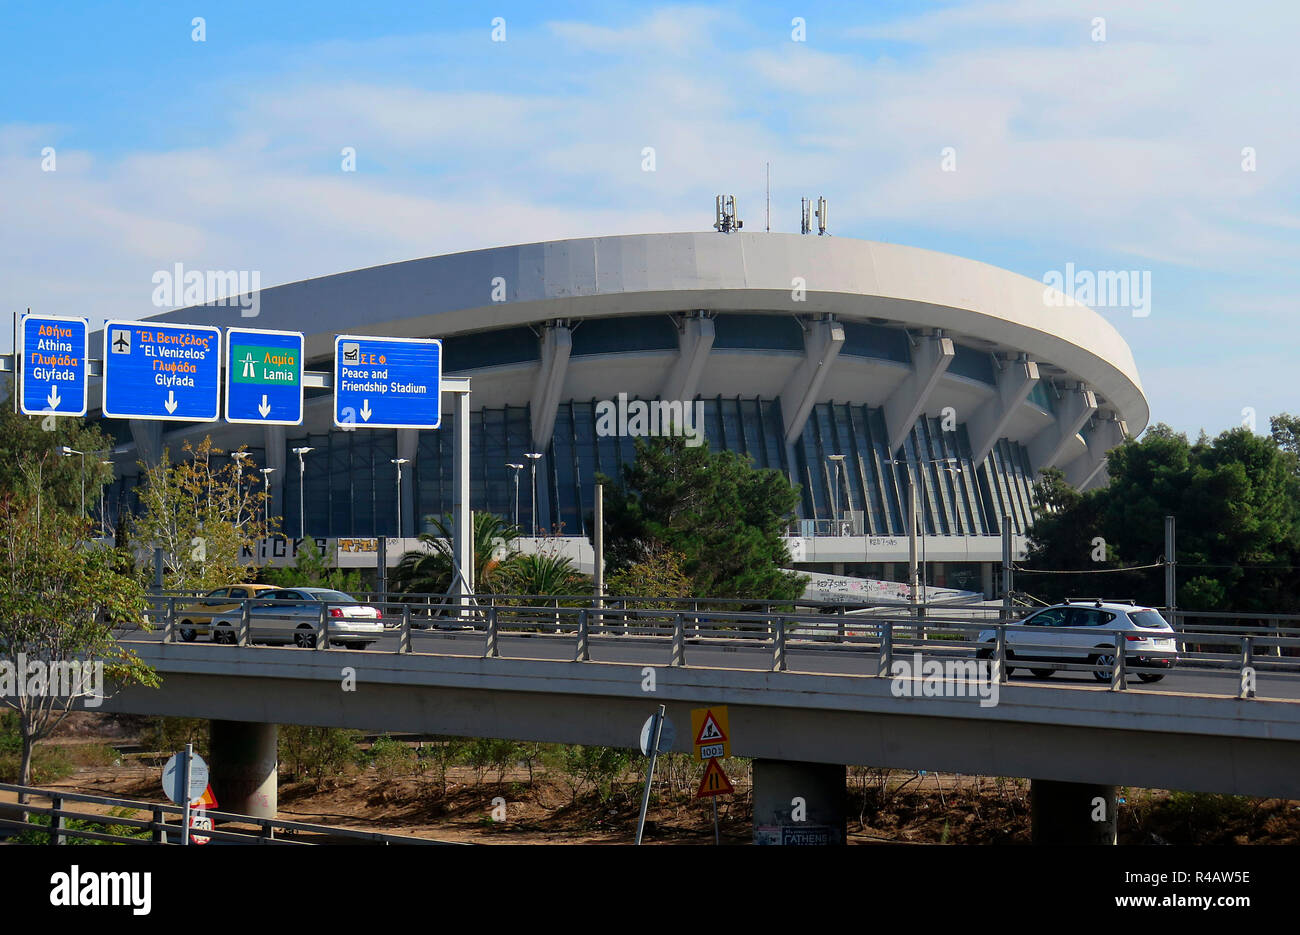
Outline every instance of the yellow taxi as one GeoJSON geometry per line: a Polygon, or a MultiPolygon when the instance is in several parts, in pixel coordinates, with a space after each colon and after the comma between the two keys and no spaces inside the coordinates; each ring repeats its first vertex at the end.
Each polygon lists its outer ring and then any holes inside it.
{"type": "Polygon", "coordinates": [[[271,584],[237,584],[216,589],[201,597],[189,599],[176,599],[176,613],[178,633],[183,641],[192,642],[200,635],[208,635],[211,631],[211,621],[213,616],[239,608],[244,599],[256,597],[260,593],[277,589],[271,584]]]}

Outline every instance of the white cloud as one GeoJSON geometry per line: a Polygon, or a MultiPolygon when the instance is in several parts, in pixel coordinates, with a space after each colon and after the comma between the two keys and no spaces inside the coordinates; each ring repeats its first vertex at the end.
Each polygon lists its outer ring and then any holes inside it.
{"type": "MultiPolygon", "coordinates": [[[[265,285],[414,257],[510,242],[641,231],[709,228],[714,192],[737,193],[748,230],[761,227],[764,162],[771,161],[776,229],[792,230],[800,194],[829,196],[834,234],[875,236],[899,228],[929,230],[980,258],[985,242],[1018,243],[1042,268],[1159,265],[1157,303],[1177,270],[1267,280],[1259,288],[1274,296],[1294,291],[1300,209],[1292,180],[1300,173],[1300,129],[1284,115],[1300,89],[1291,48],[1300,8],[1273,9],[1266,18],[1242,7],[1097,4],[1095,13],[1063,0],[1017,0],[948,6],[878,24],[809,19],[809,43],[790,42],[785,20],[743,22],[730,10],[678,6],[607,24],[553,22],[527,29],[512,24],[508,44],[492,44],[488,31],[277,45],[246,75],[236,70],[211,78],[210,141],[107,156],[60,145],[64,126],[0,125],[0,295],[13,307],[129,316],[147,314],[151,272],[179,261],[196,268],[259,268],[265,285]],[[59,145],[59,171],[40,173],[39,150],[59,145]],[[1092,43],[1087,28],[1093,14],[1107,16],[1107,42],[1092,43]],[[357,147],[358,172],[339,170],[343,146],[357,147]],[[1240,171],[1243,146],[1256,147],[1258,172],[1240,171]],[[957,149],[958,172],[941,172],[941,148],[957,149]],[[657,172],[640,171],[644,146],[655,147],[657,172]]],[[[1157,309],[1179,323],[1189,357],[1217,342],[1189,322],[1213,322],[1217,310],[1208,298],[1157,309]]],[[[1154,400],[1166,351],[1142,324],[1124,324],[1154,400]]],[[[1245,350],[1229,366],[1250,368],[1245,350]]]]}

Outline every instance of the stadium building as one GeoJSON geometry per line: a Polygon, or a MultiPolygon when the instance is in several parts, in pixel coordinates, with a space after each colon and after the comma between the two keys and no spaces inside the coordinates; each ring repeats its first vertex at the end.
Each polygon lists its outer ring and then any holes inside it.
{"type": "MultiPolygon", "coordinates": [[[[713,448],[740,451],[759,466],[781,471],[801,488],[799,520],[789,531],[796,568],[891,581],[907,580],[907,491],[910,482],[920,498],[929,584],[992,592],[1004,523],[1021,537],[1034,516],[1032,485],[1040,469],[1057,466],[1080,488],[1104,482],[1106,451],[1146,426],[1149,410],[1130,349],[1109,322],[1087,307],[1054,303],[1042,282],[974,261],[906,246],[813,235],[731,232],[614,236],[509,246],[408,261],[263,289],[253,318],[233,307],[198,306],[156,316],[178,322],[305,332],[307,370],[332,372],[334,336],[343,333],[443,339],[444,376],[471,377],[471,507],[515,518],[517,477],[520,526],[589,538],[595,476],[616,476],[633,455],[633,431],[651,431],[635,402],[682,403],[671,411],[702,420],[703,439],[713,448]]],[[[259,465],[271,467],[272,506],[287,531],[303,527],[310,537],[397,535],[397,459],[407,459],[401,480],[402,532],[408,537],[451,508],[454,409],[444,396],[443,428],[423,431],[334,428],[330,389],[308,389],[305,422],[298,427],[105,421],[120,443],[108,509],[130,509],[141,461],[209,434],[226,451],[246,445],[259,465]],[[299,491],[298,447],[315,449],[305,456],[299,491]]]]}

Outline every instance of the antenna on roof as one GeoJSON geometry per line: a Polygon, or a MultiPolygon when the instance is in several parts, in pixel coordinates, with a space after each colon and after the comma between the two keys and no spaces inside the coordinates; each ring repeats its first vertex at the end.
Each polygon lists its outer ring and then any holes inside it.
{"type": "Polygon", "coordinates": [[[819,236],[827,234],[828,213],[827,200],[823,197],[819,197],[817,205],[816,216],[818,220],[818,232],[819,236]]]}
{"type": "Polygon", "coordinates": [[[735,197],[734,195],[716,195],[715,200],[715,229],[723,233],[730,233],[743,227],[743,222],[737,219],[735,197]]]}
{"type": "Polygon", "coordinates": [[[770,161],[766,163],[766,223],[765,230],[770,233],[770,161]]]}
{"type": "Polygon", "coordinates": [[[811,231],[811,226],[810,203],[808,198],[802,196],[801,201],[801,226],[800,230],[801,234],[809,234],[811,231]]]}

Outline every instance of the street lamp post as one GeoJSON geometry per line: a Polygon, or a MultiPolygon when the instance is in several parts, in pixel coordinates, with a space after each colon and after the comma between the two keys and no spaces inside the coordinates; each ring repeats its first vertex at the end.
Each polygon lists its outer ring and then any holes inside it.
{"type": "MultiPolygon", "coordinates": [[[[894,465],[904,465],[908,467],[909,531],[909,545],[912,598],[914,604],[918,603],[923,606],[928,602],[928,573],[926,567],[925,529],[922,523],[920,531],[920,552],[919,573],[916,559],[917,553],[917,528],[921,513],[916,501],[916,487],[911,470],[911,462],[904,460],[890,460],[886,463],[894,465]]],[[[943,469],[956,474],[962,473],[961,466],[951,466],[959,459],[951,457],[918,461],[918,468],[921,478],[921,503],[928,503],[926,475],[920,467],[927,464],[941,465],[943,469]]]]}
{"type": "Polygon", "coordinates": [[[845,454],[835,454],[827,456],[827,460],[831,463],[834,469],[834,481],[832,495],[832,528],[838,537],[840,531],[839,520],[840,515],[839,506],[839,479],[841,466],[845,459],[845,454]]]}
{"type": "Polygon", "coordinates": [[[292,452],[298,456],[300,471],[299,484],[299,540],[305,538],[305,499],[304,495],[305,483],[305,455],[316,449],[306,446],[292,448],[292,452]]]}
{"type": "Polygon", "coordinates": [[[525,465],[517,463],[508,463],[506,466],[514,472],[514,525],[517,531],[519,528],[519,473],[525,465]]]}
{"type": "Polygon", "coordinates": [[[541,452],[528,452],[524,454],[529,461],[530,467],[532,498],[532,534],[533,538],[537,537],[538,530],[537,523],[537,499],[536,468],[538,460],[543,456],[541,452]]]}
{"type": "Polygon", "coordinates": [[[268,539],[270,534],[269,525],[269,507],[270,497],[269,493],[270,475],[276,469],[272,467],[265,467],[258,470],[263,476],[265,489],[264,494],[264,533],[268,539]]]}
{"type": "Polygon", "coordinates": [[[397,469],[396,484],[397,522],[397,537],[402,539],[403,525],[402,496],[402,464],[409,463],[409,459],[403,458],[390,459],[390,463],[395,464],[397,469]]]}
{"type": "Polygon", "coordinates": [[[81,491],[81,518],[85,520],[85,509],[84,460],[85,452],[76,450],[68,446],[62,446],[60,450],[63,456],[77,455],[80,457],[81,491]]]}
{"type": "MultiPolygon", "coordinates": [[[[106,520],[106,500],[101,491],[100,502],[101,509],[100,522],[100,533],[101,537],[108,537],[108,528],[106,520]]],[[[101,459],[100,464],[109,467],[111,472],[115,466],[113,461],[101,459]]]]}
{"type": "Polygon", "coordinates": [[[235,513],[235,525],[238,527],[242,510],[242,495],[241,484],[243,463],[243,459],[251,456],[249,452],[240,450],[231,452],[231,456],[235,463],[236,469],[236,490],[235,513]]]}

